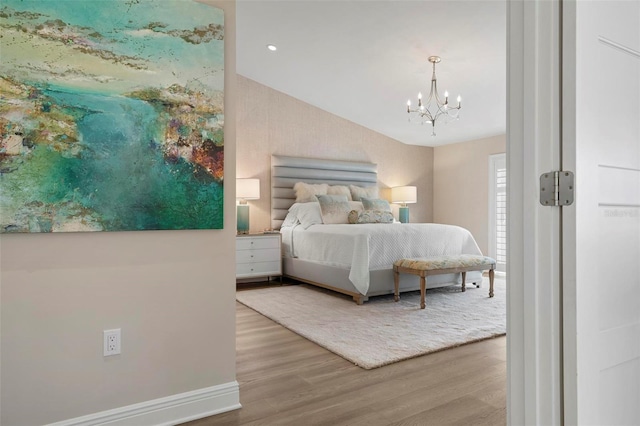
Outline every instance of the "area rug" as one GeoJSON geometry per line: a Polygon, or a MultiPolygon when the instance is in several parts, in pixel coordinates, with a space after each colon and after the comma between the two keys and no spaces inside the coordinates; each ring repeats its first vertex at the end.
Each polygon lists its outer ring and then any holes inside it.
{"type": "Polygon", "coordinates": [[[466,292],[460,292],[460,285],[427,290],[425,310],[419,308],[420,292],[402,293],[400,302],[394,302],[392,295],[373,297],[359,307],[349,297],[307,285],[294,285],[242,291],[237,291],[236,300],[302,336],[365,369],[370,369],[433,352],[505,334],[506,330],[506,285],[504,279],[496,278],[494,285],[495,298],[488,298],[488,281],[486,277],[481,288],[468,284],[466,292]]]}

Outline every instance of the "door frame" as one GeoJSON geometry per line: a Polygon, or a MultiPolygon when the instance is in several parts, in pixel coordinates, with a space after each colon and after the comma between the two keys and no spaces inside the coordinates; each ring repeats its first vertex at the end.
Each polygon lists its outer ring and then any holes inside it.
{"type": "MultiPolygon", "coordinates": [[[[564,219],[568,225],[562,226],[562,235],[566,251],[563,257],[563,288],[564,292],[563,305],[563,330],[569,331],[563,334],[563,380],[564,386],[563,405],[565,425],[578,425],[577,337],[578,326],[577,322],[576,267],[576,209],[567,209],[564,213],[564,219]]],[[[577,30],[577,5],[575,1],[565,1],[563,8],[563,52],[562,65],[564,71],[562,85],[563,99],[562,110],[564,121],[562,155],[564,168],[577,172],[576,165],[576,98],[577,42],[576,38],[577,30]]]]}
{"type": "Polygon", "coordinates": [[[563,415],[561,252],[561,214],[559,207],[542,207],[539,202],[539,177],[542,173],[560,169],[561,162],[560,137],[562,130],[561,101],[561,38],[562,0],[508,0],[507,7],[507,112],[507,203],[508,207],[507,324],[507,423],[512,425],[563,424],[563,415]]]}

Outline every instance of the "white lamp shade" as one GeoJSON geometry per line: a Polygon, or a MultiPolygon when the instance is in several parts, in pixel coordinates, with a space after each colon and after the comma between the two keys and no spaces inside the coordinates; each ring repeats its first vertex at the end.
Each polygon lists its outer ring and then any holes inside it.
{"type": "Polygon", "coordinates": [[[260,198],[260,183],[259,179],[251,178],[237,178],[236,181],[236,199],[251,200],[255,200],[260,198]]]}
{"type": "Polygon", "coordinates": [[[417,186],[402,186],[400,187],[392,187],[391,192],[392,203],[417,203],[417,186]]]}

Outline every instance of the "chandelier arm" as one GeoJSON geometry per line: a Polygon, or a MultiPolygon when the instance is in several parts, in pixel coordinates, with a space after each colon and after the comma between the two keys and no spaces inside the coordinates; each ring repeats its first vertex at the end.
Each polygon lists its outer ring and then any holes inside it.
{"type": "Polygon", "coordinates": [[[432,79],[431,84],[429,95],[425,101],[421,104],[425,107],[425,109],[429,108],[431,101],[434,100],[437,108],[439,109],[446,104],[440,98],[437,87],[437,79],[432,79]]]}
{"type": "Polygon", "coordinates": [[[444,105],[445,105],[445,102],[442,101],[439,96],[437,88],[437,81],[435,80],[433,81],[432,82],[432,89],[435,94],[435,97],[436,103],[438,107],[439,108],[444,105]]]}
{"type": "Polygon", "coordinates": [[[431,122],[435,121],[430,111],[426,110],[414,109],[409,109],[410,114],[411,113],[417,113],[420,118],[427,118],[427,121],[423,121],[423,125],[424,123],[425,122],[431,122]]]}
{"type": "Polygon", "coordinates": [[[434,114],[428,106],[422,110],[422,114],[420,115],[426,116],[428,117],[430,121],[435,121],[435,120],[437,117],[437,110],[435,116],[434,114]]]}
{"type": "Polygon", "coordinates": [[[431,114],[422,114],[420,115],[423,120],[426,116],[426,122],[434,122],[435,120],[431,114]]]}
{"type": "Polygon", "coordinates": [[[441,114],[448,114],[449,107],[448,109],[447,105],[443,104],[444,105],[438,105],[438,110],[440,113],[441,114]]]}
{"type": "Polygon", "coordinates": [[[439,108],[435,115],[434,119],[434,123],[440,116],[447,114],[443,110],[439,108]]]}

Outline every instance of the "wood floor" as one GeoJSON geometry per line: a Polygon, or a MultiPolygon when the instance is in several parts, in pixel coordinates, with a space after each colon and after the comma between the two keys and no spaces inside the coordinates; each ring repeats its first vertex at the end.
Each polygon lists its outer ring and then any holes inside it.
{"type": "Polygon", "coordinates": [[[240,384],[241,409],[187,423],[188,426],[222,425],[351,425],[506,425],[506,337],[500,337],[423,356],[371,370],[364,370],[281,326],[237,302],[237,379],[240,384]]]}

